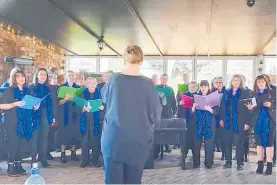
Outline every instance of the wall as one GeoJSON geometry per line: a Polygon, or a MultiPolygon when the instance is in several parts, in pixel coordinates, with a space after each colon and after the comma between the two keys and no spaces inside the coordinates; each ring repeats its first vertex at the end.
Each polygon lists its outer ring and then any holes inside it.
{"type": "Polygon", "coordinates": [[[33,66],[22,65],[18,65],[18,67],[22,68],[27,76],[29,81],[31,81],[36,70],[41,67],[48,69],[54,68],[58,68],[58,72],[60,73],[63,65],[64,56],[62,53],[58,53],[51,50],[50,46],[46,47],[42,42],[28,36],[16,35],[4,30],[0,30],[0,84],[7,79],[11,70],[14,66],[14,64],[7,64],[3,61],[5,56],[13,56],[25,58],[31,58],[35,60],[35,65],[33,66]]]}

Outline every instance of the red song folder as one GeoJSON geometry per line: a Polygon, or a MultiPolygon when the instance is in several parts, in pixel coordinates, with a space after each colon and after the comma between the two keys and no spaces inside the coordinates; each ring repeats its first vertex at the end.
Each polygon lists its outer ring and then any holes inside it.
{"type": "Polygon", "coordinates": [[[185,108],[192,108],[193,102],[193,98],[185,95],[181,95],[181,99],[184,103],[182,106],[185,108]]]}

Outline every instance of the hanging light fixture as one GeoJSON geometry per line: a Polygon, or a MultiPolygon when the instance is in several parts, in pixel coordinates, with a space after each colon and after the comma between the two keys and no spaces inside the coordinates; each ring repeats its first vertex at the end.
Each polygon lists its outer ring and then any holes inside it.
{"type": "Polygon", "coordinates": [[[104,39],[103,41],[104,36],[102,34],[97,42],[99,50],[102,51],[105,46],[104,39]]]}

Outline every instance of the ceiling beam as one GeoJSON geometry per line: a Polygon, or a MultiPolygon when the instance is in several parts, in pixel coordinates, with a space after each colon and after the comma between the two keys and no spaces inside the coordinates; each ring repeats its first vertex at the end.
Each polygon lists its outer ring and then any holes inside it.
{"type": "Polygon", "coordinates": [[[213,16],[216,10],[216,8],[218,4],[218,0],[211,0],[211,7],[210,18],[208,30],[209,39],[208,44],[208,54],[206,55],[210,56],[211,51],[212,37],[212,30],[213,16]]]}
{"type": "MultiPolygon", "coordinates": [[[[77,19],[64,10],[51,0],[47,0],[52,6],[63,14],[71,20],[76,24],[81,27],[81,28],[87,32],[92,36],[98,40],[100,39],[100,36],[98,35],[84,23],[81,21],[77,19]]],[[[107,47],[117,54],[119,56],[121,56],[121,54],[117,51],[110,45],[105,41],[104,42],[106,47],[107,47]]]]}
{"type": "Polygon", "coordinates": [[[262,54],[264,50],[276,37],[276,28],[275,31],[273,33],[266,42],[261,48],[258,52],[257,55],[258,55],[262,54]]]}
{"type": "Polygon", "coordinates": [[[125,3],[126,5],[132,13],[136,19],[140,20],[139,21],[142,25],[148,34],[150,38],[154,44],[160,55],[161,56],[163,56],[163,54],[161,50],[156,42],[153,37],[146,25],[142,19],[139,15],[137,11],[134,9],[132,5],[129,1],[130,0],[125,0],[125,3]]]}
{"type": "Polygon", "coordinates": [[[76,56],[77,56],[79,55],[75,52],[57,43],[46,38],[35,33],[33,33],[29,30],[24,28],[19,24],[17,23],[13,20],[7,18],[1,15],[0,14],[0,18],[2,18],[2,19],[7,21],[9,25],[10,24],[13,25],[20,29],[21,31],[26,32],[30,34],[35,34],[36,36],[37,37],[46,42],[51,43],[57,46],[70,53],[76,56]]]}

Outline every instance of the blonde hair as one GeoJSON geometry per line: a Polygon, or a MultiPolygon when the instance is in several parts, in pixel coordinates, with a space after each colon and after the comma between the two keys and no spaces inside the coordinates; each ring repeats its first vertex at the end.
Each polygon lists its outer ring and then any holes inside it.
{"type": "Polygon", "coordinates": [[[138,64],[143,61],[143,53],[142,49],[138,46],[134,45],[129,45],[131,46],[128,46],[125,50],[123,58],[124,60],[125,65],[126,63],[133,64],[138,64]]]}
{"type": "Polygon", "coordinates": [[[233,88],[232,83],[232,82],[234,78],[238,78],[240,81],[240,88],[243,88],[244,87],[244,83],[241,75],[237,74],[233,75],[233,76],[230,82],[230,88],[233,88]]]}

